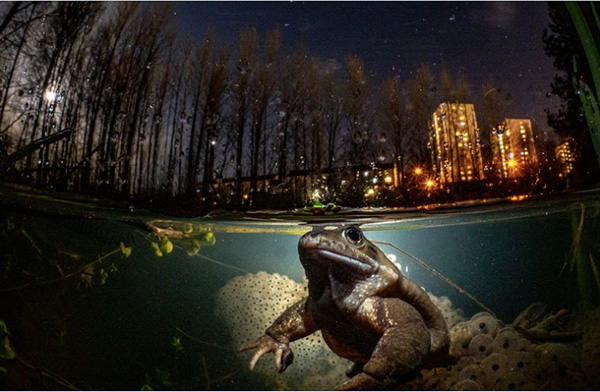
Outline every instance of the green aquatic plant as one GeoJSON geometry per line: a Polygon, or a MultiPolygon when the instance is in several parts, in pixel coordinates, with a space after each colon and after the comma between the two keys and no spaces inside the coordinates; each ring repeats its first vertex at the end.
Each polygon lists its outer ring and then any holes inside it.
{"type": "Polygon", "coordinates": [[[172,345],[175,349],[176,352],[182,352],[184,349],[183,345],[181,342],[181,341],[180,337],[176,336],[173,337],[172,345]]]}
{"type": "MultiPolygon", "coordinates": [[[[9,333],[6,325],[4,321],[0,319],[0,358],[7,360],[11,360],[15,358],[16,355],[10,344],[9,339],[9,333]]],[[[2,370],[6,370],[4,368],[0,368],[2,370]]]]}
{"type": "Polygon", "coordinates": [[[131,255],[132,251],[132,247],[129,247],[125,246],[124,242],[120,242],[120,246],[119,247],[121,251],[121,252],[125,257],[129,257],[131,255]]]}
{"type": "MultiPolygon", "coordinates": [[[[595,88],[596,94],[600,94],[600,50],[597,39],[592,32],[600,29],[600,19],[596,10],[596,6],[594,2],[589,3],[593,20],[588,25],[589,16],[584,15],[579,3],[570,1],[565,3],[568,11],[571,17],[584,50],[586,59],[592,75],[592,82],[595,88]]],[[[578,81],[573,75],[572,82],[579,96],[583,106],[584,113],[594,148],[597,161],[600,166],[600,114],[599,107],[600,97],[596,95],[584,82],[578,81]]],[[[574,69],[576,75],[579,71],[576,60],[574,63],[574,69]]]]}
{"type": "MultiPolygon", "coordinates": [[[[102,265],[106,260],[121,252],[123,257],[127,256],[120,247],[100,256],[91,262],[81,266],[69,273],[64,273],[63,268],[60,267],[60,264],[56,264],[55,267],[59,272],[60,276],[55,278],[36,276],[30,282],[15,286],[6,288],[1,288],[0,292],[8,292],[15,291],[35,286],[52,284],[71,279],[79,280],[78,286],[79,288],[82,284],[86,287],[93,286],[96,267],[102,265]]],[[[112,263],[107,270],[101,267],[98,271],[99,282],[101,285],[105,283],[109,272],[113,273],[117,271],[116,265],[112,263]]],[[[66,252],[60,252],[64,256],[69,256],[69,261],[78,261],[80,257],[74,254],[70,255],[66,252]]]]}
{"type": "Polygon", "coordinates": [[[173,390],[174,384],[170,381],[171,373],[167,371],[162,370],[158,368],[155,368],[155,377],[152,377],[145,373],[146,382],[141,388],[142,391],[165,390],[173,390]]]}
{"type": "Polygon", "coordinates": [[[315,215],[323,215],[327,213],[338,213],[342,208],[334,203],[330,203],[324,204],[318,201],[315,201],[312,206],[307,206],[303,208],[304,212],[309,212],[315,215]]]}
{"type": "Polygon", "coordinates": [[[571,222],[573,237],[569,251],[566,256],[560,273],[562,274],[567,270],[571,273],[576,272],[577,286],[580,300],[585,307],[593,307],[600,304],[600,270],[592,253],[592,249],[584,235],[585,217],[586,207],[581,203],[577,203],[572,206],[571,222]]]}
{"type": "Polygon", "coordinates": [[[196,256],[203,247],[215,245],[216,241],[215,235],[210,227],[196,225],[191,222],[181,222],[171,221],[156,220],[146,222],[146,226],[155,236],[150,236],[144,233],[140,233],[149,240],[150,245],[157,257],[161,257],[172,252],[176,248],[182,248],[188,256],[196,256]]]}
{"type": "Polygon", "coordinates": [[[168,254],[172,252],[173,250],[173,244],[169,239],[168,237],[163,237],[161,240],[160,248],[164,253],[168,254]]]}
{"type": "MultiPolygon", "coordinates": [[[[48,370],[33,365],[17,354],[12,347],[9,341],[9,332],[5,322],[0,319],[0,359],[10,361],[15,361],[29,369],[59,384],[64,388],[74,390],[80,390],[62,376],[61,376],[48,370]]],[[[8,368],[0,365],[0,373],[8,373],[8,368]]]]}

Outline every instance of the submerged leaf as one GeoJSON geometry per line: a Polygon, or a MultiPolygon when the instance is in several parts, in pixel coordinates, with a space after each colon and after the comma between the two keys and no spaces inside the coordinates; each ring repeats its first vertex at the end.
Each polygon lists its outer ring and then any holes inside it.
{"type": "Polygon", "coordinates": [[[181,342],[179,337],[173,337],[173,341],[172,344],[176,351],[176,352],[180,352],[183,351],[184,348],[181,342]]]}
{"type": "Polygon", "coordinates": [[[120,249],[122,253],[125,257],[129,257],[131,255],[132,249],[131,247],[126,247],[124,243],[122,242],[120,242],[120,249]]]}
{"type": "Polygon", "coordinates": [[[213,245],[216,243],[216,239],[213,233],[213,232],[208,231],[210,232],[205,233],[202,238],[202,242],[208,245],[213,245]]]}
{"type": "Polygon", "coordinates": [[[590,264],[592,268],[592,270],[594,274],[596,286],[598,288],[600,288],[600,272],[598,266],[595,261],[592,254],[590,252],[589,256],[590,260],[590,264]]]}
{"type": "Polygon", "coordinates": [[[8,330],[4,321],[0,319],[0,358],[9,360],[13,359],[16,355],[14,351],[10,345],[8,337],[8,330]]]}
{"type": "Polygon", "coordinates": [[[100,272],[100,284],[103,285],[106,283],[106,279],[108,278],[109,274],[103,269],[101,269],[100,272]]]}
{"type": "Polygon", "coordinates": [[[162,257],[163,255],[163,253],[160,248],[159,244],[155,242],[151,242],[151,246],[155,251],[156,256],[158,257],[162,257]]]}
{"type": "Polygon", "coordinates": [[[201,244],[199,240],[195,239],[191,240],[189,240],[182,243],[182,245],[184,249],[188,256],[194,256],[198,253],[201,248],[201,244]]]}
{"type": "Polygon", "coordinates": [[[161,239],[161,243],[160,248],[163,252],[168,254],[172,252],[173,250],[173,244],[169,239],[168,237],[164,237],[161,239]]]}

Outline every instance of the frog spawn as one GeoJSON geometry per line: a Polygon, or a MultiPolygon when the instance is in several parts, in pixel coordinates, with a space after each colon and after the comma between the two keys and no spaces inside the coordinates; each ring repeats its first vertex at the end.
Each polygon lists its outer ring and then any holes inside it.
{"type": "MultiPolygon", "coordinates": [[[[250,342],[261,336],[271,323],[289,307],[307,295],[307,282],[298,283],[284,275],[259,272],[255,274],[248,274],[234,278],[218,291],[215,303],[216,315],[226,326],[230,334],[232,347],[236,351],[242,344],[250,342]]],[[[334,354],[326,345],[319,331],[289,345],[295,356],[293,364],[282,373],[276,373],[272,354],[266,355],[258,361],[254,371],[270,379],[276,389],[288,389],[299,390],[303,389],[316,390],[330,389],[347,380],[345,372],[350,362],[334,354]]],[[[243,366],[247,368],[248,354],[242,354],[243,366]]]]}
{"type": "Polygon", "coordinates": [[[464,313],[461,309],[452,309],[452,303],[448,297],[444,296],[438,297],[430,293],[427,293],[430,299],[436,306],[441,312],[449,328],[465,320],[464,313]]]}
{"type": "MultiPolygon", "coordinates": [[[[487,312],[478,313],[466,321],[460,310],[454,310],[449,299],[428,294],[441,311],[450,327],[450,353],[458,362],[447,368],[424,369],[414,380],[400,386],[399,389],[420,390],[483,390],[597,389],[600,385],[594,378],[600,373],[600,310],[595,317],[588,320],[584,331],[582,364],[585,374],[580,370],[578,358],[570,346],[558,343],[537,344],[525,338],[512,327],[508,327],[487,312]]],[[[306,281],[298,283],[283,275],[261,272],[234,278],[218,291],[216,299],[217,314],[227,327],[232,338],[232,346],[236,349],[242,344],[253,340],[262,335],[264,331],[285,309],[307,295],[306,281]]],[[[278,389],[303,389],[318,390],[329,389],[346,380],[345,372],[350,362],[333,354],[325,344],[319,332],[289,345],[295,353],[294,363],[284,372],[279,374],[275,371],[272,358],[268,355],[258,362],[255,370],[272,380],[278,389]]],[[[247,366],[247,355],[243,357],[243,366],[247,366]]]]}
{"type": "MultiPolygon", "coordinates": [[[[598,384],[594,384],[592,380],[587,380],[581,369],[576,353],[572,346],[559,343],[549,343],[537,344],[523,337],[518,331],[496,319],[489,313],[482,312],[475,315],[469,320],[456,324],[450,331],[451,338],[450,353],[458,361],[447,369],[455,378],[456,382],[450,385],[450,390],[517,390],[584,389],[597,388],[598,384]]],[[[415,385],[410,389],[425,389],[428,372],[420,372],[424,377],[419,385],[415,385]]],[[[440,390],[442,388],[426,388],[440,390]]]]}
{"type": "MultiPolygon", "coordinates": [[[[261,272],[235,277],[218,291],[215,303],[216,315],[224,324],[230,333],[232,346],[236,350],[243,344],[255,340],[289,307],[307,295],[307,280],[298,283],[284,275],[261,272]]],[[[272,381],[277,389],[312,390],[331,389],[347,380],[345,373],[351,362],[339,357],[330,350],[324,341],[320,331],[307,337],[291,343],[290,347],[294,353],[294,362],[282,373],[277,373],[274,367],[272,355],[268,354],[259,360],[254,370],[272,381]]],[[[462,311],[453,309],[451,301],[446,296],[438,297],[428,293],[432,301],[441,311],[448,324],[452,325],[465,320],[462,311]]],[[[430,380],[429,389],[445,386],[450,387],[449,382],[453,381],[438,372],[436,377],[447,381],[443,383],[430,380]]],[[[243,367],[247,366],[249,354],[242,354],[243,367]]]]}

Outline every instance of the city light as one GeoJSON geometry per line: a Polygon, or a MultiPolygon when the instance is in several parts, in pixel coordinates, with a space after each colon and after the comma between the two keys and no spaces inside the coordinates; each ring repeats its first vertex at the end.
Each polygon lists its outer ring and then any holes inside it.
{"type": "Polygon", "coordinates": [[[391,176],[387,175],[384,179],[384,182],[388,184],[392,183],[393,182],[393,178],[391,176]]]}
{"type": "Polygon", "coordinates": [[[56,92],[50,91],[51,90],[46,90],[44,96],[45,99],[49,101],[54,101],[56,98],[56,92]]]}
{"type": "Polygon", "coordinates": [[[425,187],[429,189],[430,188],[432,188],[435,184],[434,180],[428,179],[425,184],[425,187]]]}
{"type": "Polygon", "coordinates": [[[369,188],[366,194],[366,196],[370,197],[374,196],[375,192],[373,188],[369,188]]]}
{"type": "Polygon", "coordinates": [[[416,175],[421,175],[423,172],[422,168],[418,167],[414,169],[415,176],[416,175]]]}
{"type": "Polygon", "coordinates": [[[515,159],[510,159],[508,162],[508,166],[511,167],[515,167],[517,163],[515,159]]]}
{"type": "Polygon", "coordinates": [[[319,190],[317,189],[313,191],[312,195],[312,199],[317,201],[321,199],[322,196],[319,190]]]}

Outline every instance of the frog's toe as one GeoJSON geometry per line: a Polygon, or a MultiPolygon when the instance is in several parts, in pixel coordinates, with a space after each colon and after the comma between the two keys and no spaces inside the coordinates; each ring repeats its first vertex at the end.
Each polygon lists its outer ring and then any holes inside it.
{"type": "Polygon", "coordinates": [[[276,350],[275,355],[275,366],[279,373],[283,372],[293,362],[294,356],[293,352],[289,348],[285,347],[281,347],[276,350]]]}

